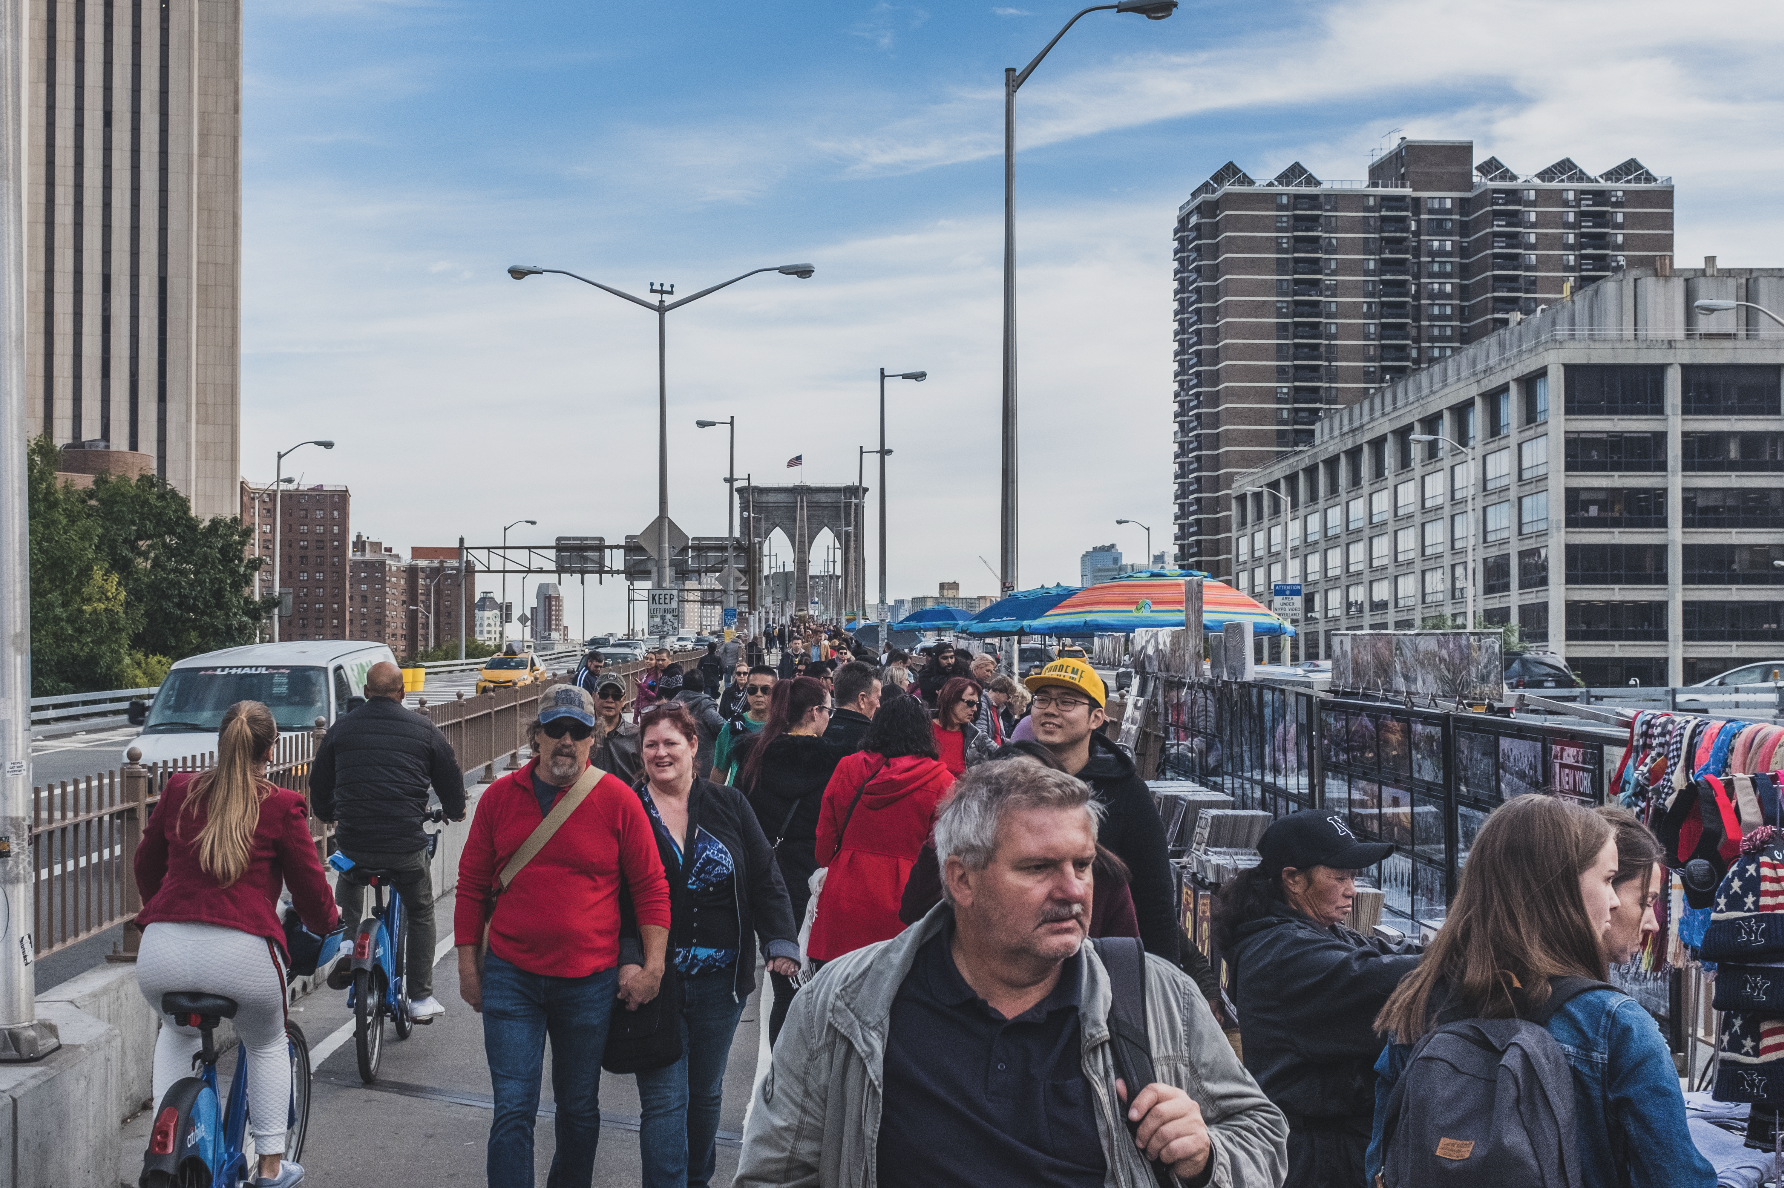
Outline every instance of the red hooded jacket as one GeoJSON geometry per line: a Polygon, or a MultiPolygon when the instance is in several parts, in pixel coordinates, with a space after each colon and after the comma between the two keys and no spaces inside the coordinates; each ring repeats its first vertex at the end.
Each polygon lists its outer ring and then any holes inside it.
{"type": "Polygon", "coordinates": [[[889,760],[875,753],[859,752],[842,759],[822,795],[815,858],[828,869],[808,946],[812,959],[830,961],[864,946],[895,937],[904,929],[897,913],[907,877],[934,824],[935,813],[955,778],[939,760],[907,755],[889,760]],[[859,791],[862,795],[851,819],[849,809],[859,791]]]}

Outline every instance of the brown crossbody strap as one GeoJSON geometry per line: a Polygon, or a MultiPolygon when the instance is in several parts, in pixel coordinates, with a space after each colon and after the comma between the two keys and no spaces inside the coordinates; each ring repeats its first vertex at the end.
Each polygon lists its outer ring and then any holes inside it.
{"type": "Polygon", "coordinates": [[[512,856],[498,876],[497,895],[505,891],[522,869],[538,854],[575,810],[579,807],[596,785],[607,773],[592,764],[558,801],[512,856]]]}

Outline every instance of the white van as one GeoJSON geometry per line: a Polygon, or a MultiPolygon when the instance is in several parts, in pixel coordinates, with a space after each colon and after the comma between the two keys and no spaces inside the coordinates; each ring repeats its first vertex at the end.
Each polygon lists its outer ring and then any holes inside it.
{"type": "Polygon", "coordinates": [[[362,641],[327,640],[268,643],[226,649],[184,659],[173,665],[150,704],[130,706],[130,722],[143,728],[131,745],[141,749],[143,763],[153,764],[216,751],[222,715],[235,701],[260,701],[270,708],[283,735],[308,732],[318,717],[331,724],[363,699],[366,673],[376,662],[396,660],[388,646],[362,641]]]}

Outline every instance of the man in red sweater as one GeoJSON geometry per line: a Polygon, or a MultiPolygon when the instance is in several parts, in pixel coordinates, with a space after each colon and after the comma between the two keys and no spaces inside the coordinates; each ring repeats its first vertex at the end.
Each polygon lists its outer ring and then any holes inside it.
{"type": "Polygon", "coordinates": [[[498,880],[509,861],[589,767],[590,752],[600,741],[594,705],[587,692],[573,685],[553,685],[545,691],[531,737],[538,758],[489,786],[478,803],[461,860],[454,923],[462,998],[482,1016],[495,1104],[486,1157],[490,1188],[532,1188],[534,1164],[533,1131],[539,1103],[545,1039],[552,1036],[556,1148],[548,1184],[556,1188],[590,1185],[600,1125],[598,1096],[601,1060],[616,995],[632,1011],[655,997],[664,970],[671,900],[650,822],[638,795],[607,773],[503,891],[498,880]],[[618,995],[619,897],[629,893],[645,951],[644,971],[618,995]],[[479,958],[487,929],[487,953],[479,958]]]}

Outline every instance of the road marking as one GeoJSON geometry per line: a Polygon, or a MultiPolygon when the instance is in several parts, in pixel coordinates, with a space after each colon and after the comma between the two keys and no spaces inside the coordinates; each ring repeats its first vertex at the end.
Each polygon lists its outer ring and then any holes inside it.
{"type": "MultiPolygon", "coordinates": [[[[350,1019],[311,1049],[311,1067],[317,1070],[325,1060],[352,1038],[356,1022],[350,1019]]],[[[455,947],[453,937],[449,936],[440,941],[436,947],[436,965],[455,947]]]]}

